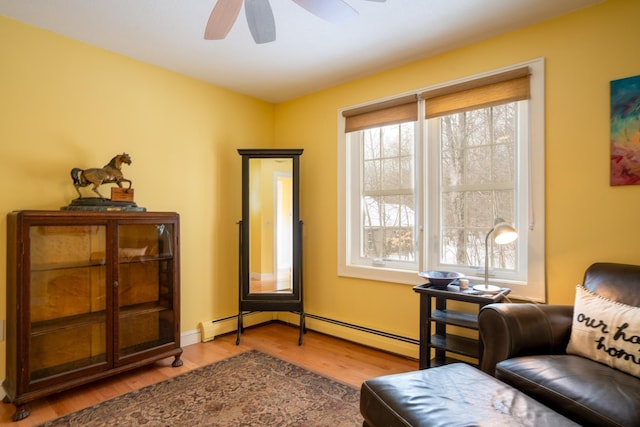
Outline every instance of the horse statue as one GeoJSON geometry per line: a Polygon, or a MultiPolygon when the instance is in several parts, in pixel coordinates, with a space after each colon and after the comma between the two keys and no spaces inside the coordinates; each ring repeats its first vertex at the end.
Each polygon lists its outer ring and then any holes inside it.
{"type": "Polygon", "coordinates": [[[128,182],[129,185],[127,190],[131,189],[132,181],[125,178],[120,170],[123,163],[130,165],[132,160],[126,152],[113,157],[109,163],[102,168],[93,168],[87,169],[73,168],[71,171],[71,176],[75,188],[81,200],[83,197],[79,189],[81,187],[85,187],[89,185],[93,185],[92,189],[101,199],[105,199],[98,190],[99,185],[110,183],[115,183],[122,189],[122,182],[128,182]]]}

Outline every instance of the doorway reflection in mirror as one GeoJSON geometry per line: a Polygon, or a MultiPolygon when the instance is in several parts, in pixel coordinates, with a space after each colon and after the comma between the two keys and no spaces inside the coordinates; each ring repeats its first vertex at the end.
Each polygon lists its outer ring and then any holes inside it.
{"type": "Polygon", "coordinates": [[[251,158],[250,163],[250,217],[249,241],[250,253],[250,276],[249,293],[292,293],[293,237],[293,217],[292,159],[282,158],[251,158]]]}

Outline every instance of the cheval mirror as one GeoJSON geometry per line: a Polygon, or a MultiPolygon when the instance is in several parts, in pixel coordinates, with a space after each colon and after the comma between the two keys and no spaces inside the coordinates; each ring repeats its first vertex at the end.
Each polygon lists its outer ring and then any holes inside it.
{"type": "Polygon", "coordinates": [[[239,223],[239,306],[237,340],[235,344],[240,344],[240,338],[243,328],[243,315],[255,311],[288,311],[300,314],[300,328],[298,345],[301,345],[304,331],[304,317],[302,291],[302,223],[299,218],[299,159],[303,149],[237,149],[242,158],[242,219],[239,223]]]}

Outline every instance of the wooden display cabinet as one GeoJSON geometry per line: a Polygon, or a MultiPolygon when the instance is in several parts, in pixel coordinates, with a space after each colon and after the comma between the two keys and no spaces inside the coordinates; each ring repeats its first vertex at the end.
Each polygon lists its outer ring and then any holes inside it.
{"type": "Polygon", "coordinates": [[[181,366],[179,280],[179,216],[175,213],[59,211],[17,211],[9,214],[7,220],[7,333],[6,378],[3,384],[6,394],[4,401],[16,405],[15,422],[28,416],[27,403],[41,397],[151,363],[167,357],[174,357],[173,366],[181,366]]]}

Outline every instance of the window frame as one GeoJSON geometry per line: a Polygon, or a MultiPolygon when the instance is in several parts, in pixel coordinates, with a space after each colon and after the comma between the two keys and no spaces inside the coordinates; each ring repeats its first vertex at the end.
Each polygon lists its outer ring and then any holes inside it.
{"type": "MultiPolygon", "coordinates": [[[[425,236],[433,236],[434,218],[439,218],[439,212],[434,212],[433,203],[426,201],[428,197],[434,197],[433,186],[439,184],[434,181],[428,162],[433,153],[433,144],[424,144],[429,146],[423,153],[421,141],[428,141],[426,121],[424,117],[424,102],[418,101],[418,120],[416,124],[416,144],[414,151],[416,158],[416,178],[415,189],[417,244],[416,250],[417,270],[387,268],[382,266],[358,265],[350,262],[352,238],[349,233],[349,215],[353,215],[350,200],[360,195],[359,188],[354,188],[353,180],[349,179],[354,170],[353,159],[349,152],[349,136],[345,132],[345,119],[342,112],[355,108],[361,108],[381,102],[390,102],[394,99],[491,76],[526,66],[530,69],[530,97],[527,103],[528,127],[519,131],[528,134],[527,152],[518,156],[520,174],[517,179],[528,179],[527,194],[519,193],[519,197],[527,197],[520,201],[526,212],[517,212],[516,227],[520,235],[526,237],[521,244],[527,241],[527,256],[525,260],[527,277],[498,279],[492,278],[492,282],[512,289],[511,297],[540,302],[546,302],[545,245],[545,206],[544,193],[545,185],[544,94],[544,57],[533,60],[451,81],[410,92],[338,110],[338,276],[351,277],[371,280],[415,285],[421,283],[417,272],[439,267],[433,261],[433,257],[439,258],[432,244],[425,248],[425,236]],[[429,174],[429,181],[425,184],[424,173],[429,174]]],[[[484,278],[484,270],[468,273],[472,281],[481,282],[484,278]]]]}

